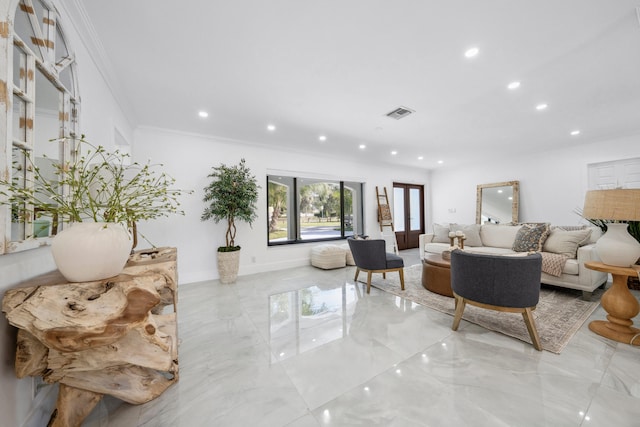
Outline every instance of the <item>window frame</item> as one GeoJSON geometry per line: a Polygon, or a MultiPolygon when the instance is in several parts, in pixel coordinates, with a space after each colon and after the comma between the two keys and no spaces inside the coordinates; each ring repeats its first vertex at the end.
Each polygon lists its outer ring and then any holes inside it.
{"type": "Polygon", "coordinates": [[[296,176],[277,174],[266,174],[267,192],[266,202],[267,206],[267,242],[269,247],[297,244],[312,243],[344,240],[352,235],[363,234],[365,228],[364,223],[364,187],[365,183],[356,181],[330,177],[296,176]],[[300,205],[299,192],[303,181],[310,181],[314,183],[327,183],[339,185],[340,198],[339,203],[340,235],[323,238],[303,238],[300,221],[300,205]],[[269,192],[269,186],[271,182],[282,185],[281,180],[291,180],[287,187],[289,188],[287,196],[287,235],[286,240],[271,241],[270,236],[270,225],[272,216],[270,212],[271,204],[269,192]],[[357,203],[352,203],[353,216],[352,221],[357,226],[350,234],[346,234],[345,203],[345,191],[349,189],[348,185],[357,185],[358,189],[353,189],[354,197],[358,197],[357,203]]]}

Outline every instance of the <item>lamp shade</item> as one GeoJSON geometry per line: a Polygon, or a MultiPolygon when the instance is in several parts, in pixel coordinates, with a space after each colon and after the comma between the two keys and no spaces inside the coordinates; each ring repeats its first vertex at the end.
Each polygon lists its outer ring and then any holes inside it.
{"type": "MultiPolygon", "coordinates": [[[[640,221],[640,189],[613,189],[587,191],[583,212],[584,218],[611,221],[640,221]]],[[[614,223],[608,222],[607,231],[596,243],[596,250],[602,261],[606,264],[615,266],[628,267],[636,262],[640,257],[640,244],[627,231],[627,223],[614,223]]]]}
{"type": "Polygon", "coordinates": [[[611,189],[607,190],[593,190],[586,193],[584,208],[582,214],[584,218],[591,219],[630,221],[640,221],[640,189],[611,189]]]}

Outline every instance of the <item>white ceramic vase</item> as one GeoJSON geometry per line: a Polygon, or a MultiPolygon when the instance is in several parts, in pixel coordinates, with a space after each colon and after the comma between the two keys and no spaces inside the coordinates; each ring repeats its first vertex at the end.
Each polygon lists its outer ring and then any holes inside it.
{"type": "Polygon", "coordinates": [[[640,257],[640,245],[627,231],[628,224],[620,223],[607,223],[607,230],[605,234],[596,241],[596,248],[598,255],[603,263],[614,266],[628,267],[634,264],[640,257]]]}
{"type": "Polygon", "coordinates": [[[127,228],[123,224],[111,223],[82,222],[74,224],[58,233],[53,239],[51,249],[57,267],[64,277],[71,282],[82,282],[99,280],[115,276],[122,271],[129,257],[132,248],[133,240],[127,228]]]}

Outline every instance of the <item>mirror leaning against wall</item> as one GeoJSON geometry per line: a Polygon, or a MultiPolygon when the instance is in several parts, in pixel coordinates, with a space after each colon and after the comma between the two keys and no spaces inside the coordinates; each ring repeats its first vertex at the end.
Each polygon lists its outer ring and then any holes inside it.
{"type": "MultiPolygon", "coordinates": [[[[55,9],[47,0],[21,0],[16,10],[10,37],[6,41],[7,69],[1,71],[7,76],[7,97],[3,111],[7,144],[1,147],[0,159],[9,173],[8,179],[27,189],[32,184],[33,168],[38,168],[41,174],[53,180],[59,179],[54,172],[54,163],[70,161],[75,153],[73,138],[79,134],[78,124],[79,97],[78,93],[75,56],[69,49],[55,9]]],[[[49,242],[51,237],[65,225],[57,223],[57,219],[34,211],[32,207],[23,203],[15,202],[10,205],[1,205],[3,222],[0,227],[0,237],[4,243],[0,249],[0,253],[16,252],[38,247],[49,242]]]]}
{"type": "Polygon", "coordinates": [[[479,224],[491,223],[496,224],[518,223],[519,199],[519,181],[508,181],[488,184],[481,184],[477,186],[476,223],[479,224]]]}

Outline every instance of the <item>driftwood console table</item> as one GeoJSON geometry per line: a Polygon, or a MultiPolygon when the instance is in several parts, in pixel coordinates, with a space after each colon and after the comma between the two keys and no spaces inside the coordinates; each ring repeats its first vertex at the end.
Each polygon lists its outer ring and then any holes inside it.
{"type": "Polygon", "coordinates": [[[58,382],[60,386],[56,405],[49,426],[78,426],[106,393],[133,404],[141,404],[156,398],[178,379],[177,300],[177,251],[173,247],[134,252],[121,275],[100,281],[80,283],[69,283],[56,271],[35,278],[7,291],[2,301],[2,309],[10,324],[18,328],[15,369],[17,377],[40,376],[48,383],[58,382]]]}

